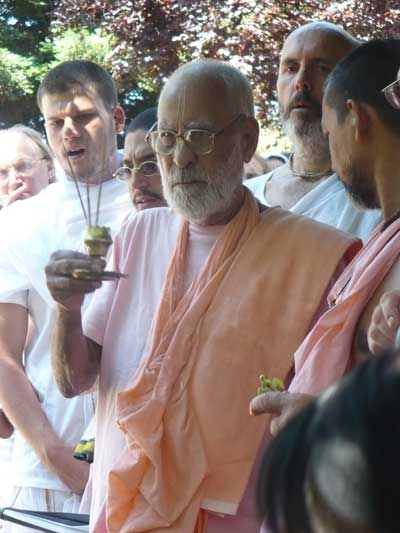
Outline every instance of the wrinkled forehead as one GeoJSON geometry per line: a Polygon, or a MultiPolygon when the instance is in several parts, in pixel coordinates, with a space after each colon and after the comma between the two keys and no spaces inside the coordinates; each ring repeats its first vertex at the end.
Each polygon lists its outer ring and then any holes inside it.
{"type": "Polygon", "coordinates": [[[352,50],[352,46],[340,32],[328,29],[300,29],[289,35],[283,46],[280,58],[281,63],[290,59],[299,59],[307,58],[311,60],[323,60],[335,64],[352,50]]]}
{"type": "Polygon", "coordinates": [[[232,114],[232,103],[229,97],[226,85],[223,80],[207,74],[196,73],[177,76],[169,80],[161,93],[158,110],[158,119],[159,127],[177,129],[192,126],[219,124],[232,114]]]}
{"type": "Polygon", "coordinates": [[[81,85],[75,85],[66,90],[68,91],[53,93],[44,93],[41,102],[42,112],[45,117],[49,114],[55,114],[64,112],[68,109],[72,109],[78,111],[82,109],[87,109],[91,108],[100,110],[104,110],[104,104],[101,98],[97,93],[94,88],[89,87],[85,87],[81,85]]]}

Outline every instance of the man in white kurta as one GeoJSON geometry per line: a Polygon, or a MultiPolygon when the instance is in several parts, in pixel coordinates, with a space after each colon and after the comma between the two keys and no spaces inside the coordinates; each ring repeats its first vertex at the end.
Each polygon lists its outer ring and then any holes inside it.
{"type": "MultiPolygon", "coordinates": [[[[351,199],[336,174],[332,175],[323,179],[312,189],[294,204],[290,209],[294,213],[309,217],[319,222],[325,223],[352,234],[360,238],[364,242],[368,239],[372,232],[382,220],[381,212],[377,209],[367,210],[357,206],[351,199]]],[[[268,199],[266,193],[266,185],[270,179],[274,171],[260,177],[243,182],[253,193],[256,198],[262,203],[268,205],[268,199]]]]}
{"type": "MultiPolygon", "coordinates": [[[[32,199],[16,203],[0,214],[0,402],[7,416],[16,429],[16,440],[13,457],[15,498],[11,504],[17,507],[49,511],[77,511],[81,494],[87,481],[88,466],[72,458],[73,450],[92,416],[94,404],[92,394],[72,399],[64,399],[59,392],[51,372],[50,342],[55,316],[55,308],[47,290],[44,269],[51,253],[60,248],[83,249],[83,239],[87,225],[76,190],[78,184],[83,205],[88,212],[88,190],[94,218],[99,193],[102,188],[98,224],[110,227],[114,235],[132,207],[125,184],[112,179],[112,175],[119,164],[116,149],[116,133],[123,128],[124,113],[117,103],[110,109],[107,97],[98,87],[108,83],[111,101],[116,95],[112,80],[100,67],[89,62],[78,61],[59,65],[47,77],[39,101],[45,120],[48,139],[68,178],[50,186],[32,199]],[[34,331],[24,351],[29,316],[34,325],[34,331]],[[70,176],[77,176],[78,183],[74,183],[70,176]],[[71,76],[76,78],[71,86],[71,76]]],[[[5,530],[14,532],[27,529],[7,524],[5,530]]]]}

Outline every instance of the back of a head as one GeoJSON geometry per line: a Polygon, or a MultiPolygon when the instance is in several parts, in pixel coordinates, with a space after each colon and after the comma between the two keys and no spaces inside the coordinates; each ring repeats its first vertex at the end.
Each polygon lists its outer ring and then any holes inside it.
{"type": "Polygon", "coordinates": [[[318,531],[333,533],[393,533],[400,530],[400,515],[396,496],[400,471],[400,458],[398,452],[400,444],[400,426],[397,422],[400,393],[400,376],[399,353],[372,358],[359,365],[356,369],[290,421],[272,443],[266,453],[260,477],[258,497],[260,509],[268,524],[275,533],[312,533],[318,531]]]}
{"type": "Polygon", "coordinates": [[[197,80],[214,82],[220,84],[224,87],[225,95],[224,105],[235,113],[242,113],[248,116],[254,116],[254,105],[252,89],[248,78],[232,65],[227,62],[211,59],[200,59],[184,64],[175,71],[168,80],[161,93],[160,101],[164,92],[168,91],[170,85],[175,82],[189,80],[192,82],[197,80]]]}
{"type": "Polygon", "coordinates": [[[134,132],[139,130],[148,131],[157,121],[157,107],[152,107],[145,110],[132,119],[127,129],[126,134],[134,132]]]}
{"type": "Polygon", "coordinates": [[[336,66],[330,74],[326,82],[325,97],[326,104],[335,110],[339,121],[343,121],[348,113],[347,101],[350,99],[367,104],[375,110],[383,124],[396,133],[400,135],[400,111],[393,108],[387,101],[381,90],[395,79],[400,63],[400,40],[394,39],[374,40],[360,46],[353,51],[340,62],[336,66]]]}
{"type": "Polygon", "coordinates": [[[37,95],[37,102],[40,109],[42,100],[45,94],[58,94],[67,92],[72,90],[76,90],[84,92],[89,91],[94,91],[96,95],[101,98],[106,108],[114,108],[118,103],[117,89],[110,75],[100,66],[94,62],[82,60],[75,60],[61,63],[48,72],[40,84],[37,95]]]}

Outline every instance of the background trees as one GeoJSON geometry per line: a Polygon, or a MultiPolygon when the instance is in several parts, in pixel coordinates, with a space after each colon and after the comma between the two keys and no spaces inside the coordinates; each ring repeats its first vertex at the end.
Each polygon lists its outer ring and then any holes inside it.
{"type": "Polygon", "coordinates": [[[142,108],[155,102],[162,83],[181,62],[202,56],[228,59],[244,71],[253,82],[260,119],[266,124],[276,115],[275,86],[278,54],[284,39],[291,30],[311,20],[327,20],[340,24],[360,38],[370,38],[375,36],[400,37],[400,4],[398,0],[346,0],[342,1],[312,0],[74,0],[57,0],[50,2],[35,0],[2,0],[4,6],[0,8],[0,107],[7,106],[0,113],[0,122],[14,122],[19,113],[37,122],[37,109],[32,106],[32,98],[40,78],[48,67],[61,60],[78,57],[90,58],[102,63],[112,74],[118,85],[128,116],[132,116],[142,108]]]}

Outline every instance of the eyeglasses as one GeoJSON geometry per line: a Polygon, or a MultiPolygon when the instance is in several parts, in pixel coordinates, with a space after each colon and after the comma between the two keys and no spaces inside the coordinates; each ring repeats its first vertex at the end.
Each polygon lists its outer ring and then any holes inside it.
{"type": "Polygon", "coordinates": [[[205,155],[210,153],[214,149],[215,143],[215,138],[223,133],[230,127],[247,117],[242,112],[232,120],[225,126],[215,132],[203,129],[186,129],[183,133],[179,134],[172,130],[156,130],[157,124],[156,122],[145,137],[146,141],[150,144],[155,152],[161,155],[170,155],[174,152],[178,138],[182,139],[184,143],[188,145],[191,150],[198,155],[205,155]]]}
{"type": "Polygon", "coordinates": [[[119,168],[114,172],[113,176],[117,179],[121,181],[125,181],[131,178],[133,172],[135,174],[140,174],[143,176],[151,176],[159,174],[159,169],[158,165],[156,161],[143,161],[139,166],[130,168],[132,167],[123,166],[119,168]]]}
{"type": "Polygon", "coordinates": [[[397,109],[400,109],[400,79],[396,79],[396,80],[385,87],[383,88],[381,92],[383,92],[386,98],[390,105],[397,109]]]}
{"type": "Polygon", "coordinates": [[[7,179],[11,168],[13,168],[15,173],[22,176],[29,175],[35,167],[37,162],[47,159],[44,157],[34,159],[21,159],[15,162],[8,166],[0,167],[0,179],[7,179]]]}

